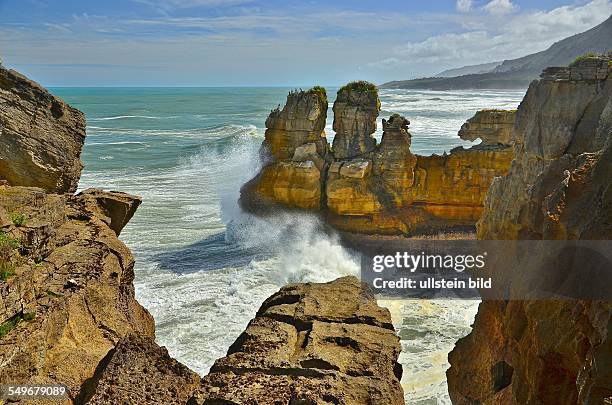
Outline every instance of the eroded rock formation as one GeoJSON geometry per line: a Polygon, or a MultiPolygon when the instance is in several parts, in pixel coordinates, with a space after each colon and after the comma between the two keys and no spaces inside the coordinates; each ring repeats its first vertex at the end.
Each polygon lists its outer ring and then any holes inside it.
{"type": "Polygon", "coordinates": [[[75,196],[47,194],[42,189],[21,187],[0,186],[0,217],[13,218],[8,223],[4,221],[0,234],[0,266],[3,270],[0,285],[0,318],[3,328],[0,344],[0,380],[13,383],[60,383],[69,386],[72,398],[78,394],[82,383],[92,375],[99,362],[121,337],[131,333],[154,337],[154,323],[152,317],[134,298],[133,273],[134,259],[125,245],[117,239],[117,234],[126,222],[115,222],[113,230],[99,213],[108,208],[95,205],[87,194],[105,195],[98,190],[75,196]]]}
{"type": "Polygon", "coordinates": [[[338,159],[348,159],[358,157],[373,151],[376,145],[376,139],[372,136],[376,130],[376,122],[380,109],[380,104],[377,87],[369,82],[351,82],[339,90],[333,108],[334,115],[333,128],[336,133],[333,143],[334,156],[338,159]]]}
{"type": "Polygon", "coordinates": [[[469,119],[461,128],[459,132],[459,137],[467,141],[474,141],[478,139],[482,140],[481,145],[500,145],[511,146],[513,141],[512,133],[516,117],[516,111],[512,110],[482,110],[477,112],[475,116],[469,119]]]}
{"type": "Polygon", "coordinates": [[[14,71],[0,67],[0,180],[7,180],[10,185],[32,186],[42,188],[52,192],[72,192],[76,190],[82,167],[80,156],[85,137],[85,119],[83,114],[52,95],[40,86],[14,71]]]}
{"type": "MultiPolygon", "coordinates": [[[[568,68],[546,69],[540,81],[532,83],[518,111],[515,132],[515,159],[508,175],[494,181],[486,200],[485,211],[478,225],[478,237],[484,239],[612,239],[612,86],[609,61],[603,58],[600,62],[581,64],[568,68]],[[599,70],[586,75],[591,66],[606,66],[608,73],[603,76],[599,70]],[[559,71],[568,73],[560,77],[559,71]]],[[[471,334],[459,341],[449,356],[451,367],[447,373],[450,396],[455,404],[603,404],[612,399],[612,303],[608,301],[567,300],[563,301],[486,301],[481,304],[471,334]]]]}
{"type": "Polygon", "coordinates": [[[255,179],[246,184],[242,189],[244,196],[241,201],[253,209],[260,209],[273,203],[296,208],[316,210],[320,208],[321,198],[321,173],[324,169],[328,146],[324,131],[328,105],[325,90],[321,88],[314,88],[308,91],[298,91],[290,92],[283,110],[273,110],[266,121],[267,128],[262,153],[265,166],[255,179]]]}
{"type": "MultiPolygon", "coordinates": [[[[409,121],[397,114],[383,121],[383,136],[379,146],[373,136],[380,105],[375,86],[364,82],[355,82],[341,88],[334,104],[334,128],[336,132],[331,153],[321,154],[325,147],[312,143],[297,145],[304,142],[301,136],[294,137],[288,132],[272,141],[267,136],[263,149],[286,150],[284,157],[277,154],[273,163],[265,163],[259,175],[244,186],[241,193],[241,203],[246,209],[257,212],[276,206],[309,210],[319,213],[336,228],[344,231],[371,234],[401,234],[475,225],[482,212],[485,194],[494,177],[505,174],[513,157],[509,130],[514,118],[514,112],[478,113],[466,126],[471,129],[462,131],[464,137],[473,139],[482,138],[484,143],[469,149],[455,148],[450,155],[417,156],[410,151],[411,136],[408,130],[409,121]]],[[[288,99],[288,106],[295,105],[293,92],[288,99]]],[[[319,107],[313,116],[323,119],[319,107]]],[[[294,127],[291,123],[285,122],[281,127],[294,127]]],[[[272,112],[271,117],[277,117],[279,112],[272,112]]]]}
{"type": "Polygon", "coordinates": [[[327,284],[300,284],[288,285],[265,301],[245,331],[228,350],[227,356],[216,361],[190,403],[195,404],[231,403],[240,404],[252,403],[265,404],[282,403],[333,404],[404,404],[400,381],[402,370],[397,361],[400,350],[399,339],[395,333],[388,310],[378,306],[372,292],[355,277],[345,277],[327,284]]]}

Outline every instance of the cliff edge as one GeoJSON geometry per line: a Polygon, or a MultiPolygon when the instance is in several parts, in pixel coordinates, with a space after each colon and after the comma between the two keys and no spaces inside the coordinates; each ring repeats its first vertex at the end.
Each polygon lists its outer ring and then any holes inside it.
{"type": "MultiPolygon", "coordinates": [[[[609,59],[602,57],[584,61],[568,68],[554,68],[545,70],[540,80],[533,82],[518,110],[514,136],[515,159],[507,176],[495,180],[486,198],[484,215],[478,224],[478,238],[483,239],[612,239],[612,85],[612,68],[609,59]]],[[[447,373],[450,396],[454,404],[603,404],[612,401],[612,305],[610,301],[580,300],[552,301],[486,301],[481,303],[471,334],[459,341],[449,356],[451,367],[447,373]]]]}

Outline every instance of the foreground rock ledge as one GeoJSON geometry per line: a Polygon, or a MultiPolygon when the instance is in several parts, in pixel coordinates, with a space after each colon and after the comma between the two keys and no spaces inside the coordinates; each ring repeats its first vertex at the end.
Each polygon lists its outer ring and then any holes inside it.
{"type": "Polygon", "coordinates": [[[388,310],[378,306],[372,292],[355,277],[345,277],[326,284],[296,284],[287,286],[266,300],[245,331],[229,349],[227,356],[215,362],[209,375],[202,379],[202,386],[193,397],[190,404],[215,404],[220,403],[295,404],[404,404],[403,393],[400,381],[402,370],[397,360],[400,352],[399,339],[395,333],[388,310]]]}
{"type": "Polygon", "coordinates": [[[193,372],[169,357],[166,350],[156,345],[152,339],[133,336],[124,339],[100,363],[94,376],[84,386],[82,399],[89,399],[93,403],[184,404],[189,397],[188,404],[336,404],[353,405],[376,404],[404,404],[403,393],[400,383],[402,369],[397,361],[400,351],[399,339],[392,326],[389,311],[378,306],[372,292],[355,277],[345,277],[326,284],[293,284],[283,288],[263,303],[256,316],[228,350],[227,356],[216,361],[209,374],[200,381],[193,372]]]}

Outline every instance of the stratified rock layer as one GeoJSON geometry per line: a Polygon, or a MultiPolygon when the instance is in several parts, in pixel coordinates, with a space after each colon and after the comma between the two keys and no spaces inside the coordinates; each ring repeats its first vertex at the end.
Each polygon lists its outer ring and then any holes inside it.
{"type": "Polygon", "coordinates": [[[36,83],[29,80],[17,72],[0,67],[0,179],[7,180],[10,185],[40,187],[52,192],[72,192],[76,190],[82,167],[80,156],[85,137],[85,118],[83,114],[52,95],[36,83]]]}
{"type": "Polygon", "coordinates": [[[388,310],[379,307],[371,291],[354,277],[345,277],[327,284],[297,284],[286,286],[266,300],[245,331],[229,349],[227,356],[215,362],[209,375],[203,378],[202,387],[191,400],[191,404],[281,404],[305,403],[310,404],[404,404],[401,383],[401,367],[397,362],[400,351],[399,339],[395,333],[388,310]]]}
{"type": "Polygon", "coordinates": [[[314,88],[308,91],[298,91],[290,92],[283,110],[273,110],[266,121],[267,130],[262,148],[264,166],[258,176],[242,187],[241,203],[254,209],[259,209],[278,204],[303,209],[316,210],[320,208],[321,198],[321,182],[328,146],[324,131],[328,105],[324,89],[314,88]]]}
{"type": "Polygon", "coordinates": [[[333,108],[334,115],[333,128],[336,133],[333,143],[333,152],[336,159],[344,159],[358,157],[374,150],[377,140],[372,136],[376,130],[376,122],[380,109],[380,103],[376,86],[366,82],[353,82],[339,89],[333,108]]]}
{"type": "MultiPolygon", "coordinates": [[[[133,273],[134,260],[126,246],[117,239],[117,233],[125,226],[125,221],[113,222],[111,228],[108,217],[119,218],[107,204],[97,205],[97,201],[116,198],[115,194],[106,194],[98,190],[90,190],[78,196],[47,194],[42,189],[21,187],[0,186],[0,217],[13,218],[11,222],[3,222],[0,237],[0,262],[3,270],[9,270],[0,280],[0,321],[5,325],[12,320],[15,325],[0,338],[0,380],[16,384],[35,383],[68,385],[73,399],[78,394],[82,383],[92,375],[99,362],[122,337],[132,333],[154,337],[154,323],[152,317],[134,298],[133,273]]],[[[134,206],[139,199],[122,193],[122,199],[134,206]]]]}
{"type": "MultiPolygon", "coordinates": [[[[572,72],[585,70],[580,64],[562,71],[569,71],[567,78],[549,76],[554,69],[547,69],[542,80],[531,85],[518,111],[516,128],[515,159],[508,175],[495,181],[486,199],[485,212],[478,225],[478,237],[484,239],[612,239],[612,93],[612,75],[601,77],[597,71],[585,79],[572,72]]],[[[451,367],[447,373],[450,396],[454,404],[603,404],[612,401],[612,303],[608,301],[486,301],[481,303],[471,334],[459,341],[449,356],[451,367]]]]}
{"type": "Polygon", "coordinates": [[[511,146],[513,139],[512,134],[516,116],[516,111],[510,110],[480,110],[462,126],[459,132],[459,137],[467,141],[474,141],[478,139],[482,140],[481,145],[500,145],[511,146]]]}
{"type": "MultiPolygon", "coordinates": [[[[480,121],[478,134],[486,139],[485,143],[469,149],[455,148],[450,155],[417,156],[410,151],[411,137],[408,131],[409,120],[396,114],[383,121],[383,136],[379,146],[372,136],[376,128],[376,119],[380,106],[375,85],[357,81],[342,88],[334,105],[334,128],[337,132],[334,140],[333,152],[322,155],[319,150],[327,150],[314,142],[295,146],[304,140],[298,136],[295,141],[289,132],[275,144],[267,137],[263,149],[286,150],[285,157],[294,154],[292,158],[279,161],[278,152],[272,164],[266,164],[259,174],[242,188],[240,202],[245,209],[258,213],[273,207],[296,208],[320,213],[329,224],[342,231],[370,234],[407,234],[463,227],[473,227],[482,214],[484,197],[493,179],[506,173],[513,155],[507,130],[513,121],[514,113],[498,111],[488,115],[487,122],[480,121]]],[[[290,93],[288,103],[294,104],[295,93],[290,93]]],[[[285,123],[281,127],[293,127],[293,124],[285,123]]],[[[270,117],[280,114],[274,111],[270,117]]]]}
{"type": "MultiPolygon", "coordinates": [[[[589,228],[594,227],[593,233],[602,235],[610,224],[609,185],[609,160],[601,159],[610,140],[612,128],[612,77],[599,80],[541,80],[530,87],[518,110],[515,134],[515,159],[508,175],[495,181],[487,197],[484,214],[478,225],[478,236],[482,239],[589,239],[589,228]],[[589,187],[594,199],[590,201],[584,197],[585,187],[589,187]],[[591,174],[597,167],[602,176],[591,174]]],[[[580,69],[580,65],[569,69],[580,69]]]]}

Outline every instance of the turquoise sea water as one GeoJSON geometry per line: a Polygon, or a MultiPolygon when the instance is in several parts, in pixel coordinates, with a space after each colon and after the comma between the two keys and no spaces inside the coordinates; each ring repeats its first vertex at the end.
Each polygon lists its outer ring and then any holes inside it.
{"type": "MultiPolygon", "coordinates": [[[[263,139],[265,118],[272,108],[284,103],[288,88],[55,88],[53,92],[84,112],[87,118],[87,137],[82,156],[85,166],[79,188],[96,187],[142,195],[144,202],[121,236],[136,257],[136,290],[139,301],[152,312],[157,324],[157,341],[169,349],[170,354],[201,374],[205,375],[215,359],[221,357],[253,316],[264,299],[288,282],[330,280],[346,274],[359,274],[357,257],[339,245],[335,237],[322,233],[316,218],[306,214],[288,214],[265,220],[242,214],[236,203],[241,185],[258,171],[258,149],[263,139]]],[[[468,333],[478,303],[451,301],[383,302],[391,309],[402,343],[403,384],[408,404],[449,404],[444,375],[447,366],[446,355],[458,338],[468,333]]],[[[482,108],[516,108],[524,92],[498,92],[381,90],[382,111],[379,120],[397,112],[411,120],[412,151],[421,154],[441,153],[466,143],[457,138],[457,131],[466,119],[482,108]]],[[[328,141],[333,139],[331,108],[327,127],[328,141]]],[[[332,103],[336,89],[327,89],[332,103]]]]}

